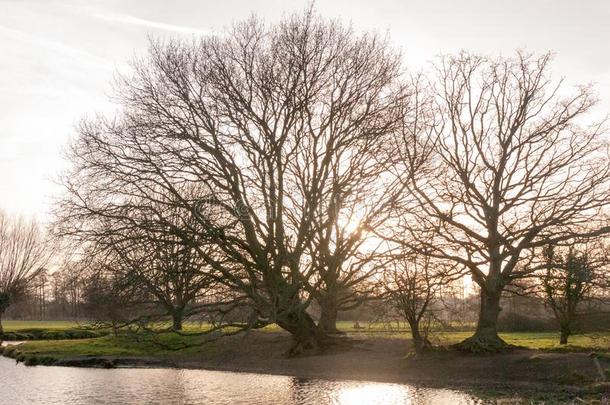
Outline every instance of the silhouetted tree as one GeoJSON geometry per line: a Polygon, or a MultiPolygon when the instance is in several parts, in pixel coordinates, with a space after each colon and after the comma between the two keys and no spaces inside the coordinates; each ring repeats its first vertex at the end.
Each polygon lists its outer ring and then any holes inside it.
{"type": "Polygon", "coordinates": [[[22,218],[12,218],[0,211],[0,334],[3,333],[2,316],[8,307],[27,291],[33,279],[44,269],[50,258],[50,252],[41,229],[36,222],[26,220],[22,218]]]}
{"type": "Polygon", "coordinates": [[[201,231],[184,233],[182,238],[213,243],[224,258],[198,251],[204,261],[222,276],[218,279],[227,288],[247,297],[255,314],[247,327],[260,327],[274,322],[294,336],[293,354],[307,347],[318,347],[324,335],[306,311],[312,298],[309,289],[316,271],[307,271],[307,250],[316,234],[314,220],[329,197],[328,189],[345,177],[357,181],[337,169],[353,158],[371,167],[377,147],[395,130],[399,112],[395,105],[405,96],[398,82],[401,73],[399,56],[389,48],[386,41],[372,34],[358,35],[338,23],[321,20],[311,9],[304,14],[291,16],[274,25],[266,26],[255,18],[236,25],[223,35],[205,37],[194,44],[174,42],[152,44],[148,58],[134,64],[134,75],[120,81],[118,98],[123,108],[118,117],[84,122],[69,155],[74,166],[65,179],[71,196],[60,208],[64,217],[85,221],[97,216],[110,216],[126,207],[134,200],[157,200],[160,192],[186,211],[197,212],[201,231]],[[184,191],[195,188],[201,193],[195,198],[184,191]]]}
{"type": "Polygon", "coordinates": [[[132,297],[128,297],[121,293],[126,291],[119,288],[113,277],[112,273],[109,274],[98,269],[95,269],[86,275],[84,279],[83,298],[83,311],[86,317],[94,324],[99,324],[110,327],[116,336],[121,326],[129,325],[129,320],[133,317],[133,313],[126,313],[131,307],[132,297]]]}
{"type": "Polygon", "coordinates": [[[410,254],[393,254],[391,258],[387,263],[384,270],[384,296],[388,297],[391,304],[396,310],[409,324],[414,347],[417,352],[421,352],[431,347],[431,343],[428,338],[427,331],[422,331],[420,326],[422,319],[431,313],[432,306],[441,299],[439,295],[442,288],[461,276],[461,272],[453,265],[441,262],[426,255],[412,253],[410,254]]]}
{"type": "Polygon", "coordinates": [[[608,265],[607,255],[603,248],[594,248],[590,246],[585,246],[578,249],[573,246],[569,247],[565,253],[551,245],[544,247],[543,258],[546,268],[541,280],[546,304],[551,308],[560,328],[560,344],[567,344],[569,336],[574,333],[574,326],[581,314],[583,304],[595,298],[596,289],[607,285],[607,275],[603,273],[604,267],[608,265]]]}
{"type": "MultiPolygon", "coordinates": [[[[109,231],[98,240],[98,245],[115,257],[110,270],[116,273],[114,277],[118,286],[125,289],[139,291],[137,296],[144,297],[144,302],[160,306],[172,320],[172,329],[176,331],[182,330],[183,320],[201,309],[197,301],[209,295],[214,288],[216,278],[211,268],[201,258],[199,252],[203,250],[207,256],[214,256],[209,248],[199,245],[195,247],[191,241],[185,241],[154,219],[145,220],[136,227],[123,226],[123,233],[109,231]]],[[[166,207],[166,212],[162,213],[165,221],[169,221],[174,226],[178,226],[185,218],[176,208],[169,211],[166,207]]],[[[180,229],[189,229],[193,224],[183,223],[180,229]]],[[[193,218],[193,215],[186,215],[186,221],[193,218]]],[[[131,220],[137,222],[135,215],[131,220]]]]}
{"type": "Polygon", "coordinates": [[[536,248],[577,238],[583,240],[607,234],[610,230],[606,208],[610,206],[610,167],[601,124],[586,122],[587,114],[596,101],[589,86],[578,87],[574,95],[563,96],[561,82],[554,82],[548,77],[550,54],[534,57],[520,52],[513,58],[490,59],[466,53],[442,58],[436,66],[438,81],[430,84],[427,96],[431,101],[422,105],[421,120],[405,128],[402,135],[407,147],[396,150],[402,159],[397,166],[410,168],[408,176],[404,176],[410,196],[417,199],[408,209],[409,235],[424,252],[433,257],[453,261],[468,268],[481,293],[479,318],[475,334],[459,346],[469,350],[496,350],[506,345],[497,335],[497,319],[501,310],[500,298],[506,286],[537,268],[523,265],[531,261],[536,248]]]}
{"type": "Polygon", "coordinates": [[[335,194],[330,201],[335,201],[328,210],[335,213],[327,213],[318,217],[317,225],[308,252],[311,267],[314,272],[313,286],[310,290],[321,309],[319,325],[326,333],[340,333],[336,327],[338,312],[350,310],[375,297],[374,291],[378,283],[375,279],[380,267],[378,259],[382,252],[380,241],[374,239],[369,229],[376,227],[389,217],[389,206],[391,202],[390,190],[384,189],[385,184],[379,180],[375,185],[369,185],[369,189],[356,193],[350,205],[343,200],[337,203],[335,194]]]}

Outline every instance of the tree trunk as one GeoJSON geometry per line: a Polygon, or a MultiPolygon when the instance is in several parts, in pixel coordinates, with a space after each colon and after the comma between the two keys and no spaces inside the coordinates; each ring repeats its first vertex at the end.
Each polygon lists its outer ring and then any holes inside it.
{"type": "Polygon", "coordinates": [[[317,351],[322,349],[322,342],[324,337],[324,333],[315,323],[309,314],[305,310],[300,309],[285,312],[277,317],[276,323],[282,328],[290,333],[294,341],[292,346],[286,354],[291,357],[301,354],[306,351],[317,351]]]}
{"type": "Polygon", "coordinates": [[[10,305],[10,297],[8,293],[0,293],[0,334],[1,336],[4,332],[2,322],[2,317],[3,315],[10,305]]]}
{"type": "Polygon", "coordinates": [[[563,345],[567,344],[568,343],[568,339],[571,333],[570,332],[569,328],[565,326],[562,326],[561,328],[560,339],[560,344],[563,345]]]}
{"type": "Polygon", "coordinates": [[[172,330],[175,331],[181,331],[183,328],[183,310],[175,310],[173,311],[172,312],[172,330]]]}
{"type": "Polygon", "coordinates": [[[418,322],[412,321],[414,322],[409,322],[409,326],[410,326],[413,344],[416,353],[421,353],[429,349],[432,345],[430,341],[426,338],[422,336],[420,331],[418,322]]]}
{"type": "Polygon", "coordinates": [[[341,333],[336,326],[338,311],[337,306],[333,299],[328,300],[324,300],[320,302],[321,312],[321,316],[318,325],[323,332],[327,334],[337,334],[341,333]]]}
{"type": "Polygon", "coordinates": [[[501,310],[500,304],[501,294],[501,289],[493,289],[493,290],[482,288],[481,290],[480,309],[477,327],[474,335],[456,345],[458,349],[471,352],[495,352],[504,349],[508,346],[498,335],[497,326],[498,317],[501,310]]]}

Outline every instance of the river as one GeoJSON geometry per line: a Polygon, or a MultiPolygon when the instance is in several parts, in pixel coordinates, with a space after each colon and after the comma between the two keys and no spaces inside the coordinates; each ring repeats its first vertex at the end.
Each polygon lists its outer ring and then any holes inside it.
{"type": "Polygon", "coordinates": [[[442,404],[461,405],[478,403],[468,395],[454,390],[417,388],[409,385],[350,381],[334,381],[259,374],[201,370],[124,368],[112,369],[96,369],[65,367],[27,367],[8,358],[0,357],[0,403],[13,405],[28,404],[60,404],[64,405],[97,404],[264,404],[313,404],[317,405],[336,404],[442,404]]]}

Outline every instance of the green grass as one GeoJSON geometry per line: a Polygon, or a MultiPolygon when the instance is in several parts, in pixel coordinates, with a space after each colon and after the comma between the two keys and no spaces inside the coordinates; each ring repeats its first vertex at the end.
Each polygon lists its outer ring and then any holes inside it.
{"type": "MultiPolygon", "coordinates": [[[[199,335],[187,335],[191,333],[196,333],[208,328],[209,324],[194,322],[185,322],[183,326],[183,335],[172,333],[151,334],[147,333],[129,334],[125,333],[118,336],[109,335],[98,338],[71,340],[49,340],[29,341],[18,346],[18,351],[28,357],[34,356],[51,357],[55,359],[62,359],[85,356],[98,357],[106,356],[125,357],[143,357],[170,358],[174,356],[188,356],[189,354],[206,353],[212,352],[222,345],[222,340],[205,344],[201,344],[205,338],[199,335]]],[[[338,327],[350,333],[364,331],[377,335],[405,338],[405,332],[390,334],[380,326],[376,325],[360,330],[353,330],[353,322],[339,322],[338,327]]],[[[59,323],[30,323],[18,325],[17,330],[21,327],[44,326],[56,329],[61,327],[68,328],[76,325],[68,323],[63,325],[59,323]]],[[[277,332],[281,330],[277,325],[273,324],[262,329],[263,332],[277,332]]]]}
{"type": "Polygon", "coordinates": [[[46,329],[59,330],[74,329],[80,326],[77,322],[69,321],[32,321],[10,320],[3,320],[2,323],[5,332],[13,332],[24,329],[46,329]]]}
{"type": "MultiPolygon", "coordinates": [[[[171,333],[165,333],[153,336],[148,334],[132,335],[108,336],[93,339],[34,341],[25,343],[19,346],[20,351],[27,354],[51,356],[57,358],[66,358],[78,356],[127,356],[170,357],[177,354],[184,355],[199,353],[203,351],[215,350],[216,344],[199,345],[203,338],[199,336],[182,336],[171,333]]],[[[509,343],[533,349],[559,351],[590,351],[597,350],[610,351],[610,333],[593,336],[573,336],[571,345],[563,346],[558,345],[558,334],[550,333],[506,333],[500,335],[509,343]]],[[[440,344],[449,344],[456,343],[471,335],[467,332],[456,332],[439,334],[435,336],[440,344]]]]}
{"type": "MultiPolygon", "coordinates": [[[[164,333],[156,335],[141,333],[136,335],[128,334],[87,339],[31,341],[19,346],[19,350],[25,354],[50,356],[58,359],[80,356],[123,356],[170,357],[174,355],[185,355],[199,353],[203,351],[215,350],[216,343],[200,345],[204,338],[200,336],[183,336],[172,333],[164,333]]],[[[595,351],[610,352],[610,332],[571,336],[569,345],[559,345],[559,333],[500,333],[501,337],[510,344],[545,351],[595,351]]],[[[409,331],[403,327],[389,330],[380,324],[370,325],[362,323],[363,329],[353,329],[353,322],[338,322],[339,329],[346,331],[348,335],[360,338],[374,337],[383,337],[408,340],[410,336],[409,331]]],[[[11,331],[21,331],[35,329],[62,330],[67,331],[80,326],[74,322],[54,321],[6,321],[5,328],[11,331]]],[[[433,343],[441,345],[449,345],[460,341],[470,336],[473,332],[437,332],[432,335],[433,343]]],[[[210,325],[187,321],[184,326],[184,333],[193,333],[206,329],[210,325]]],[[[272,332],[281,330],[277,325],[270,325],[262,330],[272,332]]]]}
{"type": "Polygon", "coordinates": [[[61,321],[7,321],[4,326],[4,333],[0,335],[0,339],[11,341],[33,340],[77,339],[98,337],[108,333],[108,331],[102,330],[95,330],[89,327],[85,324],[79,324],[75,322],[61,321]]]}
{"type": "MultiPolygon", "coordinates": [[[[13,332],[25,329],[42,329],[61,330],[82,328],[87,326],[86,322],[81,323],[72,321],[27,321],[6,320],[2,321],[5,332],[13,332]]],[[[354,321],[338,321],[337,326],[339,329],[348,332],[357,332],[402,333],[408,331],[405,322],[401,323],[400,328],[393,322],[390,330],[387,325],[380,323],[372,323],[360,322],[362,329],[353,329],[354,321]]],[[[184,331],[200,331],[208,327],[207,323],[203,323],[192,321],[186,321],[183,325],[184,331]]],[[[273,324],[262,329],[268,331],[277,331],[282,330],[277,325],[273,324]]],[[[165,328],[170,324],[164,324],[165,328]]]]}
{"type": "MultiPolygon", "coordinates": [[[[507,343],[532,349],[550,351],[592,351],[597,350],[606,351],[610,350],[610,332],[605,332],[593,333],[585,335],[576,335],[569,337],[569,345],[559,345],[559,333],[547,332],[536,332],[518,333],[514,332],[512,333],[500,333],[500,335],[507,343]]],[[[445,345],[457,343],[470,336],[473,332],[442,332],[434,335],[438,343],[445,345]]]]}
{"type": "MultiPolygon", "coordinates": [[[[568,345],[559,345],[559,339],[560,335],[559,332],[512,332],[499,334],[509,344],[526,347],[532,349],[550,351],[610,351],[610,332],[602,332],[583,334],[579,334],[570,336],[568,345]]],[[[339,329],[344,331],[351,335],[372,336],[380,336],[404,339],[410,339],[410,331],[405,324],[401,324],[400,329],[393,323],[391,331],[385,324],[371,324],[361,323],[362,329],[355,330],[353,327],[353,322],[341,321],[337,323],[339,329]]],[[[435,344],[444,345],[450,345],[461,341],[472,335],[473,331],[457,331],[455,332],[432,332],[432,338],[435,344]]]]}
{"type": "Polygon", "coordinates": [[[151,357],[163,359],[178,355],[182,356],[197,353],[215,351],[217,346],[215,341],[202,346],[203,338],[200,336],[183,336],[172,333],[166,333],[155,335],[141,333],[137,335],[123,335],[115,336],[109,335],[98,338],[71,340],[55,340],[31,341],[17,345],[17,350],[26,357],[48,357],[59,360],[68,358],[83,357],[151,357]]]}

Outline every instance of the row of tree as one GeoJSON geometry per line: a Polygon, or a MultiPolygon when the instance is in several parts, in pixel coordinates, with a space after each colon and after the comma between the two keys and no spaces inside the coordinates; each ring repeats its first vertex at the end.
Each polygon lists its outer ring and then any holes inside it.
{"type": "MultiPolygon", "coordinates": [[[[4,231],[4,261],[0,271],[4,276],[3,291],[5,298],[2,314],[10,307],[9,316],[25,319],[68,319],[100,322],[115,329],[135,323],[157,322],[171,316],[173,330],[181,330],[183,319],[193,316],[200,322],[211,320],[204,305],[216,299],[213,289],[204,289],[212,283],[202,282],[205,276],[191,265],[183,269],[176,263],[189,263],[174,252],[166,256],[157,244],[149,253],[166,266],[153,266],[151,261],[144,266],[113,266],[101,268],[90,261],[67,260],[51,274],[42,266],[49,259],[49,246],[34,223],[21,220],[13,221],[9,234],[9,219],[3,214],[4,231]],[[14,272],[16,263],[24,270],[19,275],[14,272]],[[10,251],[6,248],[9,235],[13,239],[10,251]],[[28,262],[18,259],[29,255],[35,260],[28,262]],[[8,274],[14,275],[9,283],[8,274]]],[[[476,319],[465,295],[460,273],[439,262],[434,267],[429,257],[412,255],[408,257],[395,257],[376,273],[378,284],[363,295],[358,310],[348,319],[387,324],[405,322],[409,327],[416,350],[424,350],[430,346],[429,334],[432,329],[459,327],[459,320],[476,319]]],[[[544,313],[538,323],[533,324],[532,309],[542,300],[551,311],[561,332],[560,343],[565,344],[575,330],[604,328],[609,325],[583,325],[591,315],[607,313],[608,295],[608,249],[601,244],[589,245],[558,249],[550,245],[541,252],[546,266],[544,271],[514,286],[512,295],[532,297],[528,303],[526,312],[512,309],[508,315],[515,317],[519,325],[510,325],[504,320],[502,327],[512,330],[541,330],[549,330],[544,313]]],[[[336,332],[336,317],[329,321],[322,310],[318,323],[328,332],[336,332]]]]}
{"type": "MultiPolygon", "coordinates": [[[[127,296],[116,279],[104,279],[104,273],[95,267],[83,268],[74,262],[68,261],[51,273],[46,270],[33,272],[20,293],[13,296],[6,312],[7,317],[14,319],[39,320],[58,319],[120,327],[135,321],[164,322],[169,315],[174,330],[180,330],[183,318],[202,323],[207,320],[205,311],[199,311],[196,307],[210,298],[210,294],[200,293],[199,297],[187,302],[184,311],[177,313],[167,302],[145,294],[146,286],[135,296],[130,288],[127,296]]],[[[543,253],[550,266],[534,278],[522,281],[513,291],[507,291],[504,298],[509,305],[499,320],[499,329],[505,331],[540,331],[561,330],[560,343],[566,343],[571,333],[604,330],[610,326],[610,322],[599,322],[607,315],[610,302],[607,295],[608,280],[607,276],[608,254],[602,247],[593,245],[567,248],[560,256],[549,246],[543,253]]],[[[429,260],[422,262],[414,258],[403,260],[400,267],[393,263],[380,271],[381,287],[373,291],[356,307],[341,312],[341,320],[351,320],[357,329],[362,321],[392,329],[408,325],[417,348],[424,349],[430,345],[429,335],[442,330],[462,330],[476,320],[475,295],[466,292],[467,285],[458,279],[454,282],[445,277],[445,273],[432,272],[429,260]]],[[[309,311],[322,322],[319,306],[315,304],[309,311]]],[[[155,290],[160,290],[172,278],[166,277],[156,283],[155,290]]]]}
{"type": "Polygon", "coordinates": [[[496,330],[502,294],[526,278],[560,268],[572,268],[581,258],[568,246],[602,240],[610,231],[610,167],[603,123],[594,123],[588,114],[597,101],[589,86],[569,90],[549,76],[550,55],[535,56],[519,52],[515,57],[495,59],[466,53],[440,58],[426,74],[410,75],[387,39],[371,33],[358,33],[336,21],[325,21],[311,9],[270,26],[252,17],[220,35],[206,36],[192,43],[173,41],[151,43],[149,56],[134,62],[131,75],[118,79],[116,97],[120,109],[116,116],[83,120],[68,153],[72,166],[63,179],[68,193],[57,206],[54,233],[72,246],[82,267],[96,270],[101,280],[123,296],[164,305],[179,330],[182,316],[204,311],[217,330],[259,328],[274,322],[294,336],[293,352],[322,345],[334,330],[337,312],[384,293],[419,310],[405,315],[412,327],[420,320],[436,290],[467,274],[480,290],[480,310],[475,334],[460,345],[467,350],[495,350],[505,345],[496,330]],[[319,323],[307,311],[313,301],[322,308],[319,323]]]}
{"type": "Polygon", "coordinates": [[[0,211],[0,334],[3,334],[2,317],[8,308],[26,294],[32,286],[32,281],[47,265],[51,256],[52,252],[40,227],[33,221],[28,221],[22,218],[13,218],[0,211]]]}

